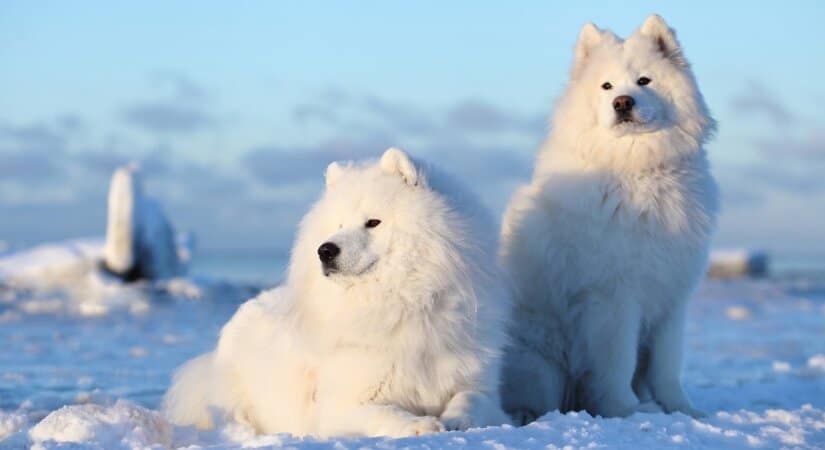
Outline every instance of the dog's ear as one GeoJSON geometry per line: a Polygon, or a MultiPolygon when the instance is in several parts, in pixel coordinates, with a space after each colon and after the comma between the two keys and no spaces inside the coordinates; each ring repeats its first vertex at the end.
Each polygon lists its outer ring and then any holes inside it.
{"type": "Polygon", "coordinates": [[[380,166],[383,171],[390,174],[401,176],[406,183],[411,186],[417,186],[421,180],[420,174],[412,161],[404,151],[394,147],[386,150],[380,160],[380,166]]]}
{"type": "Polygon", "coordinates": [[[325,174],[326,186],[328,187],[335,183],[340,177],[343,173],[344,169],[338,162],[333,162],[328,165],[325,174]]]}
{"type": "Polygon", "coordinates": [[[637,33],[642,36],[652,40],[657,49],[664,57],[680,67],[688,67],[687,60],[684,58],[681,47],[677,39],[675,31],[671,29],[661,16],[654,14],[648,17],[640,28],[637,33]]]}
{"type": "Polygon", "coordinates": [[[604,36],[604,32],[592,23],[587,23],[582,28],[579,34],[578,40],[576,44],[573,68],[573,72],[574,76],[581,72],[582,69],[592,54],[594,48],[600,44],[604,36]]]}

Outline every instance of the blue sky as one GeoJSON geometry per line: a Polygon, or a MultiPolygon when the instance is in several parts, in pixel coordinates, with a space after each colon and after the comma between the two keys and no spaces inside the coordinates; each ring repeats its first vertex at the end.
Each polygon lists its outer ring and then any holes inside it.
{"type": "Polygon", "coordinates": [[[725,199],[718,246],[761,246],[792,257],[825,255],[825,176],[825,121],[818,112],[825,101],[824,5],[819,2],[419,2],[404,4],[392,2],[322,3],[310,2],[43,2],[5,1],[0,6],[0,240],[21,244],[102,232],[109,170],[127,160],[141,160],[147,172],[147,190],[160,197],[179,228],[196,230],[206,248],[288,246],[296,221],[322,187],[321,171],[328,160],[376,156],[386,145],[398,145],[460,173],[498,213],[517,183],[526,180],[554,98],[565,85],[574,41],[581,26],[588,20],[627,36],[653,11],[662,14],[677,31],[721,130],[709,150],[725,199]]]}

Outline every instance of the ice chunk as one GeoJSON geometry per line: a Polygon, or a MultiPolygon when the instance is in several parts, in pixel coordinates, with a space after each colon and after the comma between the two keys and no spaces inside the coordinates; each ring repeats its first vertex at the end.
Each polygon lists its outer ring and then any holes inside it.
{"type": "Polygon", "coordinates": [[[126,273],[132,268],[135,262],[135,242],[138,229],[137,217],[141,193],[138,175],[134,167],[125,167],[116,169],[111,180],[108,199],[106,238],[104,252],[104,260],[108,268],[117,273],[126,273]]]}
{"type": "Polygon", "coordinates": [[[769,265],[769,256],[765,251],[759,250],[737,249],[729,249],[713,251],[710,256],[709,277],[716,278],[763,277],[768,275],[769,265]]]}
{"type": "Polygon", "coordinates": [[[103,258],[105,269],[129,281],[145,278],[152,279],[165,279],[180,275],[184,266],[179,259],[177,244],[173,228],[157,201],[143,193],[139,170],[136,165],[118,168],[113,174],[108,199],[108,216],[106,240],[103,258]]]}

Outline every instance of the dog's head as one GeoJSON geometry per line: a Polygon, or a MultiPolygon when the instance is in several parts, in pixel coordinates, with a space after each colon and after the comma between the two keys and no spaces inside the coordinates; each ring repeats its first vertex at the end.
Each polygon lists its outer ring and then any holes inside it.
{"type": "Polygon", "coordinates": [[[584,116],[582,122],[609,132],[615,136],[621,136],[659,131],[664,129],[681,127],[702,141],[713,129],[714,124],[709,115],[690,68],[674,32],[660,16],[652,14],[635,33],[624,41],[612,33],[589,23],[583,27],[576,45],[569,100],[576,104],[580,114],[584,116]]]}
{"type": "Polygon", "coordinates": [[[442,264],[456,244],[449,242],[463,230],[464,218],[454,213],[447,197],[431,188],[427,175],[422,166],[401,150],[393,148],[386,151],[379,160],[360,163],[331,163],[326,170],[326,188],[324,194],[303,219],[290,270],[314,279],[322,286],[332,283],[345,288],[359,287],[365,289],[372,287],[391,290],[401,286],[408,286],[429,276],[444,278],[443,272],[430,268],[435,264],[442,264]]]}

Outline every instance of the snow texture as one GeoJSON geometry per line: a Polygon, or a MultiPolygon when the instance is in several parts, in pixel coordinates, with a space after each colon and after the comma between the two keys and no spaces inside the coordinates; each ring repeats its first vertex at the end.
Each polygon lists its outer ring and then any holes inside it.
{"type": "MultiPolygon", "coordinates": [[[[709,414],[699,421],[683,415],[637,414],[625,419],[595,418],[583,413],[549,413],[527,427],[495,427],[401,439],[345,437],[327,441],[283,435],[258,436],[240,424],[224,423],[211,432],[171,426],[156,410],[176,365],[212,346],[219,330],[241,302],[255,294],[258,288],[203,279],[175,279],[164,282],[123,285],[110,280],[91,282],[87,273],[84,290],[50,282],[41,285],[0,282],[0,410],[0,449],[37,449],[240,448],[246,447],[359,449],[364,448],[464,448],[515,449],[610,448],[615,449],[662,448],[793,448],[812,449],[825,447],[825,281],[810,279],[707,281],[690,305],[686,334],[685,388],[696,406],[709,414]]],[[[100,241],[78,241],[68,244],[0,257],[0,270],[38,266],[38,258],[47,255],[50,262],[70,262],[100,251],[100,241]],[[28,264],[10,264],[9,257],[28,264]]]]}

